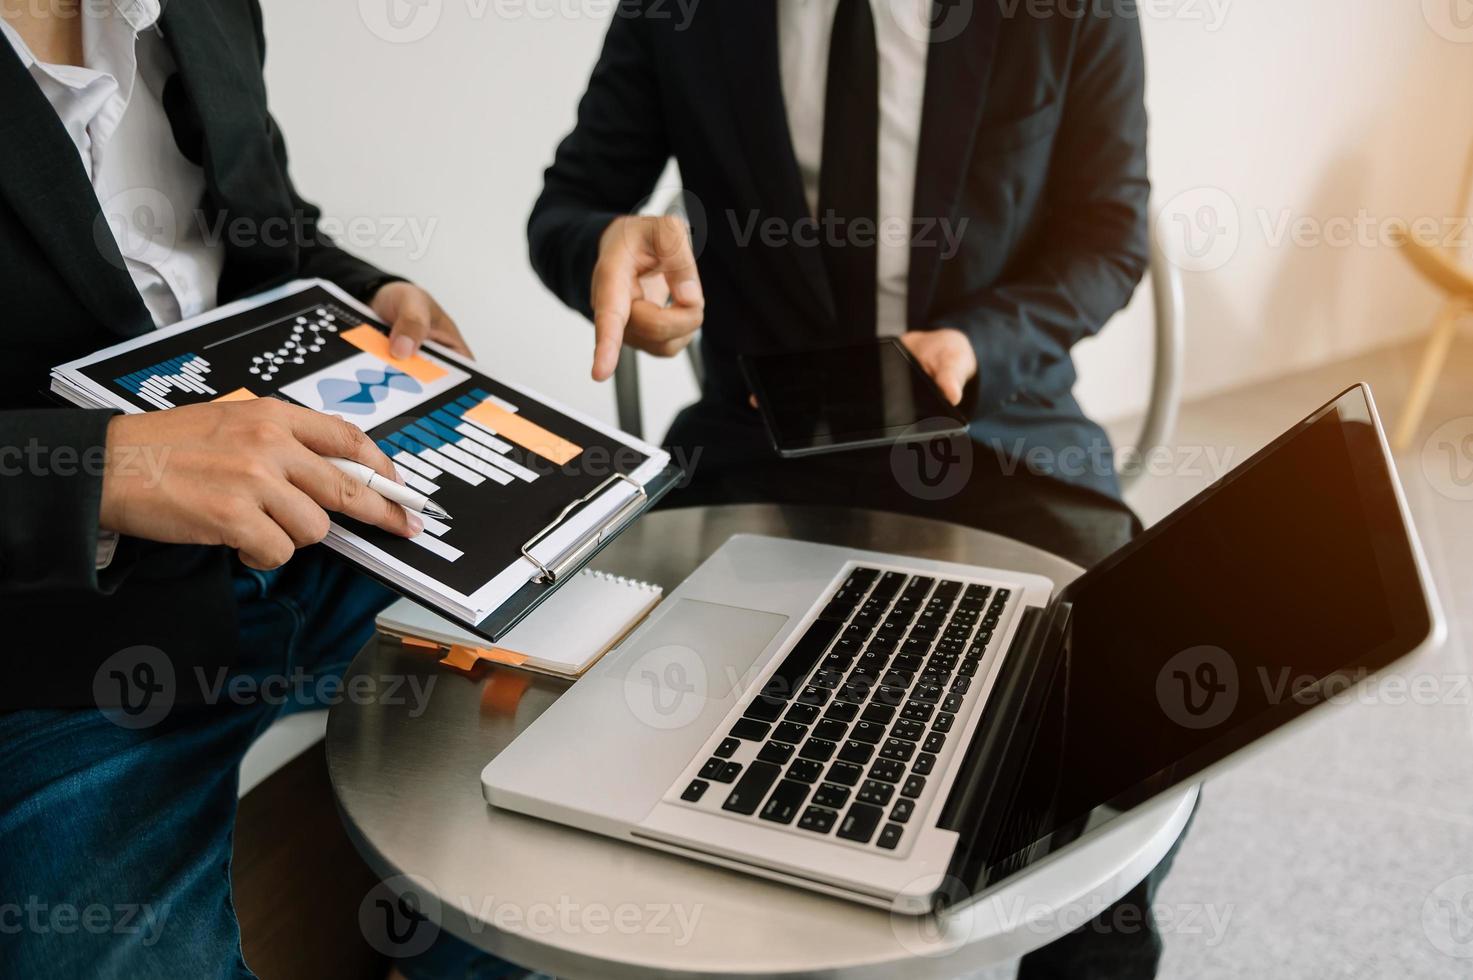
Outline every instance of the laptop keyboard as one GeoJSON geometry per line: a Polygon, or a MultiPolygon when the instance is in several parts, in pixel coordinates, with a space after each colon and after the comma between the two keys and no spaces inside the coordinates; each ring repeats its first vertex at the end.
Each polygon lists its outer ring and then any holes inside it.
{"type": "Polygon", "coordinates": [[[1011,589],[868,567],[857,567],[828,598],[821,613],[744,708],[741,715],[678,795],[683,802],[724,813],[795,827],[805,832],[891,851],[899,848],[929,779],[942,777],[958,717],[967,718],[982,660],[1006,610],[1011,589]]]}

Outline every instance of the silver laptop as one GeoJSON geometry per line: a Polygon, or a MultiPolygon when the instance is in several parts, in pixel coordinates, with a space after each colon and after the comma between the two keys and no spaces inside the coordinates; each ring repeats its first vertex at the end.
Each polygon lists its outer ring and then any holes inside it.
{"type": "Polygon", "coordinates": [[[758,536],[733,536],[643,623],[483,770],[484,796],[496,806],[896,911],[919,913],[982,896],[1018,872],[1052,858],[1101,826],[1204,773],[1406,654],[1441,639],[1441,618],[1367,387],[1347,391],[1161,523],[1064,589],[1039,576],[758,536]]]}

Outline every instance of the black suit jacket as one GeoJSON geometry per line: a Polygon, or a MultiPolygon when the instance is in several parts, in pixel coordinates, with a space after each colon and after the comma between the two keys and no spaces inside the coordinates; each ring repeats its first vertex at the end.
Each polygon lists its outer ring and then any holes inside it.
{"type": "MultiPolygon", "coordinates": [[[[928,58],[914,202],[919,231],[943,219],[963,234],[956,254],[948,256],[935,226],[912,245],[907,321],[910,329],[959,328],[972,340],[981,370],[968,395],[973,437],[1025,466],[1113,496],[1119,494],[1106,435],[1083,415],[1071,392],[1076,376],[1069,351],[1125,305],[1148,265],[1146,134],[1140,29],[1130,0],[1102,13],[1085,3],[1053,16],[992,0],[948,0],[940,4],[928,58]]],[[[841,337],[821,255],[816,247],[754,236],[742,245],[745,230],[774,218],[787,229],[809,215],[787,125],[779,74],[776,0],[719,0],[699,5],[686,21],[663,2],[623,0],[578,111],[576,127],[559,147],[529,222],[531,261],[544,282],[568,304],[586,314],[599,234],[609,221],[642,205],[672,155],[691,200],[699,266],[707,301],[703,340],[707,390],[701,403],[681,413],[669,441],[704,446],[703,466],[768,454],[737,367],[735,355],[816,347],[841,337]]]]}
{"type": "MultiPolygon", "coordinates": [[[[124,539],[109,569],[95,570],[102,477],[98,463],[111,413],[59,407],[47,394],[49,368],[154,329],[152,321],[129,276],[76,150],[47,100],[8,44],[0,46],[0,252],[1,332],[6,350],[0,362],[0,626],[5,632],[0,707],[88,704],[97,667],[110,654],[137,645],[157,646],[173,661],[180,697],[189,698],[193,667],[227,664],[236,656],[237,629],[228,551],[218,548],[167,546],[124,539]]],[[[262,71],[264,40],[257,0],[186,0],[167,4],[159,26],[178,66],[163,95],[175,140],[186,157],[202,166],[208,187],[198,215],[175,218],[247,231],[227,236],[219,297],[222,303],[293,278],[322,276],[365,298],[389,277],[324,240],[314,229],[320,212],[298,196],[288,176],[284,143],[268,111],[262,71]]]]}

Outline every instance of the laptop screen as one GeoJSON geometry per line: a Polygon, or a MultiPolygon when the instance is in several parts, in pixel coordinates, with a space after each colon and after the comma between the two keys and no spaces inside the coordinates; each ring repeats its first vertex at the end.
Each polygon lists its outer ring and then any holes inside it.
{"type": "Polygon", "coordinates": [[[1010,750],[1027,753],[1015,784],[989,807],[995,834],[984,855],[973,854],[971,887],[985,887],[1040,859],[1124,811],[1195,775],[1414,649],[1429,636],[1433,622],[1393,479],[1364,389],[1353,388],[1065,590],[1072,615],[1027,696],[1032,708],[1019,721],[1032,734],[1010,750]]]}

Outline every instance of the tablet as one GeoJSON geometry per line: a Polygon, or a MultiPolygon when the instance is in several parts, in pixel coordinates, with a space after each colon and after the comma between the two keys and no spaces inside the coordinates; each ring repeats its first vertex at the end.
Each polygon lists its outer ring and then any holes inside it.
{"type": "Polygon", "coordinates": [[[757,401],[771,441],[780,456],[788,458],[965,435],[968,419],[950,403],[898,339],[888,338],[863,344],[810,351],[741,357],[742,370],[757,401]]]}

